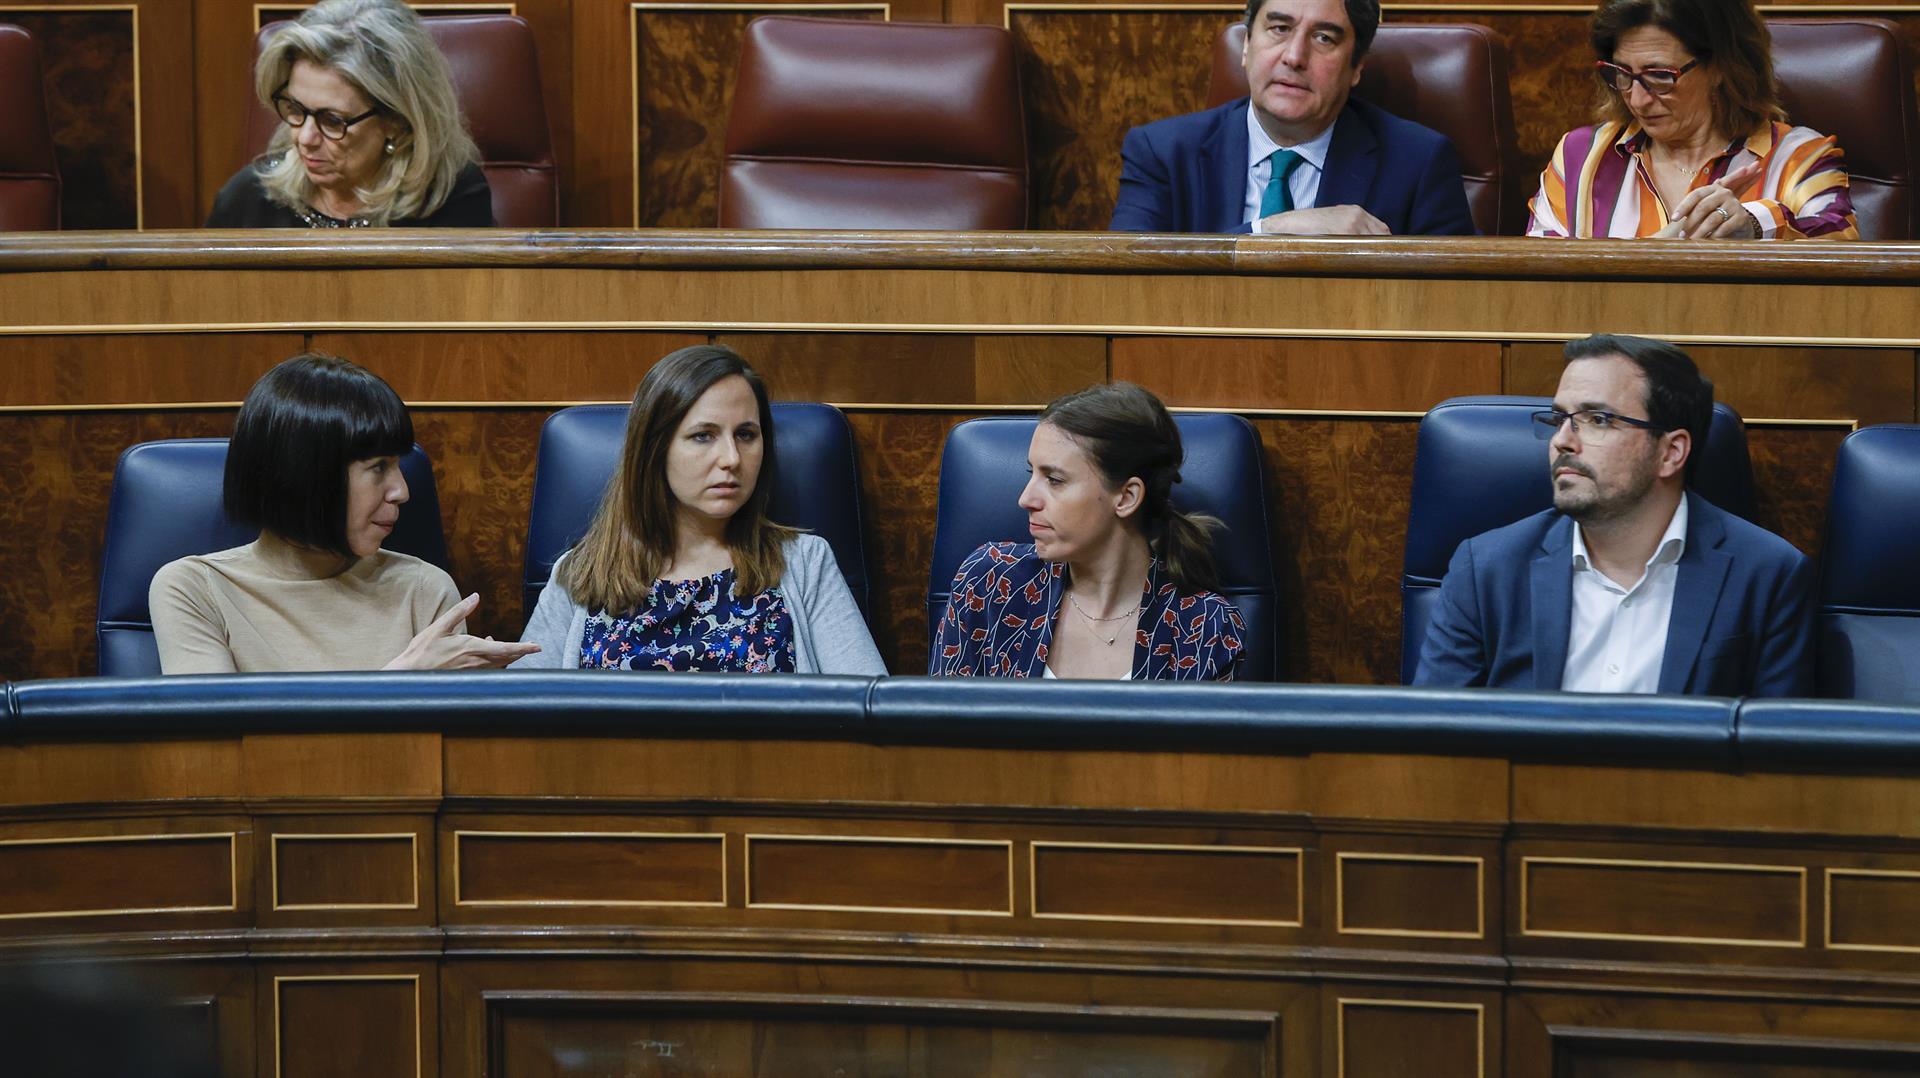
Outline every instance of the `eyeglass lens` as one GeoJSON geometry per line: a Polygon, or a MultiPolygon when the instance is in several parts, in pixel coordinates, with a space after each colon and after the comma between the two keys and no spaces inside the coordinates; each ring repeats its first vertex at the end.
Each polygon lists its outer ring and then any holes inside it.
{"type": "Polygon", "coordinates": [[[1573,422],[1576,433],[1583,442],[1596,443],[1602,442],[1616,425],[1606,413],[1594,412],[1565,413],[1556,411],[1541,411],[1532,414],[1535,436],[1542,440],[1551,440],[1570,418],[1573,422]]]}
{"type": "Polygon", "coordinates": [[[1637,79],[1648,92],[1656,96],[1664,96],[1672,92],[1677,84],[1679,73],[1668,69],[1649,69],[1638,74],[1616,67],[1609,67],[1603,70],[1607,81],[1615,90],[1625,94],[1637,79]]]}
{"type": "Polygon", "coordinates": [[[310,112],[298,102],[286,97],[277,98],[278,113],[289,126],[298,127],[311,115],[320,131],[327,139],[338,140],[343,139],[348,129],[347,119],[327,109],[310,112]]]}

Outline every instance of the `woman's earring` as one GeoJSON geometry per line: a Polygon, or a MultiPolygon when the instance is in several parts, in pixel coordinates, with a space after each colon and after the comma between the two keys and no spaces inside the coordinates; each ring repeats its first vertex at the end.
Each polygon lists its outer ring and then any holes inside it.
{"type": "Polygon", "coordinates": [[[395,141],[391,138],[386,138],[384,145],[384,150],[385,154],[390,155],[394,153],[395,149],[395,141]]]}

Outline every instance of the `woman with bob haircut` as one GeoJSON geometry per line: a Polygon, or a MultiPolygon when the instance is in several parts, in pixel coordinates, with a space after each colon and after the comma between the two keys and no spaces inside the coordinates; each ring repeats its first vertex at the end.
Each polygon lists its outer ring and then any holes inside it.
{"type": "Polygon", "coordinates": [[[1179,430],[1158,397],[1135,384],[1099,384],[1051,402],[1041,414],[1028,453],[1029,478],[1018,503],[1028,514],[1032,543],[988,543],[969,555],[956,574],[930,662],[931,675],[1158,680],[1233,680],[1244,655],[1244,627],[1238,610],[1218,593],[1209,535],[1220,521],[1174,509],[1170,496],[1185,458],[1179,430]]]}
{"type": "Polygon", "coordinates": [[[461,599],[446,572],[417,558],[381,549],[409,495],[398,461],[413,445],[412,421],[398,395],[376,375],[339,357],[308,352],[282,362],[255,383],[240,410],[226,458],[223,499],[229,519],[260,528],[259,539],[242,547],[178,559],[161,568],[150,585],[149,602],[162,669],[165,674],[498,667],[531,652],[532,646],[465,635],[464,622],[477,606],[478,594],[461,599]]]}
{"type": "Polygon", "coordinates": [[[217,194],[208,228],[493,226],[491,194],[458,106],[449,66],[413,10],[398,0],[324,0],[272,35],[255,66],[255,91],[259,101],[282,119],[264,154],[237,172],[217,194]]]}
{"type": "Polygon", "coordinates": [[[1565,238],[1858,239],[1842,152],[1833,137],[1785,122],[1774,77],[1768,30],[1749,0],[1601,0],[1590,25],[1600,123],[1570,132],[1559,141],[1530,204],[1528,235],[1565,238]]]}
{"type": "Polygon", "coordinates": [[[635,394],[614,476],[583,539],[557,561],[522,639],[540,644],[540,653],[514,664],[521,667],[883,675],[887,672],[826,541],[775,523],[766,518],[777,460],[767,388],[742,357],[724,346],[699,345],[672,352],[647,371],[635,394]]]}

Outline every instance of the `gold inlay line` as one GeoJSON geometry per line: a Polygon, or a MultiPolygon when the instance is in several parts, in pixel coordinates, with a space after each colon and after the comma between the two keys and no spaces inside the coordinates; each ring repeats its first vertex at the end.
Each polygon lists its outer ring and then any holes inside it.
{"type": "Polygon", "coordinates": [[[1476,1020],[1476,1076],[1486,1078],[1486,1051],[1485,1008],[1484,1004],[1401,999],[1355,998],[1337,998],[1336,1053],[1337,1057],[1336,1078],[1346,1078],[1346,1013],[1349,1007],[1360,1008],[1469,1011],[1474,1013],[1476,1020]]]}
{"type": "Polygon", "coordinates": [[[274,1070],[275,1078],[282,1078],[283,1072],[281,1005],[281,986],[286,983],[339,982],[355,983],[374,982],[411,981],[414,991],[414,1034],[415,1078],[424,1078],[423,1021],[420,978],[419,974],[375,974],[323,975],[276,975],[273,980],[273,1006],[274,1070]]]}
{"type": "Polygon", "coordinates": [[[1335,896],[1336,932],[1340,934],[1412,938],[1483,939],[1486,934],[1486,903],[1485,858],[1477,855],[1437,855],[1352,851],[1336,853],[1335,896]],[[1346,922],[1344,876],[1346,864],[1349,860],[1367,862],[1387,862],[1445,864],[1472,864],[1475,869],[1475,903],[1476,927],[1473,931],[1370,928],[1349,927],[1346,922]]]}
{"type": "Polygon", "coordinates": [[[239,908],[237,832],[112,835],[0,839],[0,847],[38,845],[72,845],[131,842],[182,841],[227,839],[230,899],[228,905],[140,907],[45,911],[0,914],[0,920],[22,920],[55,918],[217,912],[236,912],[239,908]]]}
{"type": "Polygon", "coordinates": [[[392,910],[418,909],[420,904],[420,882],[418,837],[415,832],[369,833],[273,833],[270,838],[270,904],[273,911],[392,910]],[[282,904],[280,900],[279,871],[279,845],[281,841],[391,841],[405,838],[409,843],[409,867],[411,875],[412,900],[405,903],[302,903],[282,904]]]}
{"type": "Polygon", "coordinates": [[[1304,848],[1230,845],[1049,841],[1029,841],[1029,914],[1032,918],[1110,922],[1294,928],[1302,927],[1304,916],[1304,848]],[[1039,910],[1037,854],[1042,849],[1094,849],[1218,853],[1240,856],[1284,856],[1293,859],[1296,875],[1295,918],[1289,919],[1225,918],[1095,914],[1049,913],[1039,910]]]}
{"type": "Polygon", "coordinates": [[[743,875],[746,907],[750,909],[766,909],[1006,917],[1016,916],[1015,878],[1012,840],[947,838],[916,836],[868,836],[751,833],[744,835],[743,875]],[[771,903],[754,901],[752,885],[753,845],[755,841],[773,843],[835,843],[877,845],[919,845],[1001,847],[1005,850],[1005,867],[1008,883],[1007,904],[1005,910],[991,910],[932,907],[876,906],[799,903],[771,903]]]}
{"type": "Polygon", "coordinates": [[[1876,878],[1899,878],[1920,881],[1920,871],[1847,868],[1826,868],[1823,872],[1823,944],[1827,949],[1887,953],[1920,953],[1920,945],[1836,943],[1833,938],[1833,881],[1835,877],[1876,878]]]}
{"type": "Polygon", "coordinates": [[[1807,867],[1802,866],[1715,862],[1672,861],[1544,856],[1522,856],[1519,882],[1520,934],[1526,936],[1637,942],[1683,943],[1788,948],[1807,947],[1808,923],[1807,867]],[[1529,885],[1531,867],[1536,864],[1639,868],[1667,871],[1704,871],[1791,876],[1798,877],[1799,934],[1796,940],[1707,937],[1533,929],[1530,925],[1529,885]]]}
{"type": "Polygon", "coordinates": [[[579,831],[454,830],[451,858],[451,867],[455,906],[482,908],[717,908],[728,905],[726,862],[728,836],[723,832],[579,831]],[[719,849],[721,894],[718,901],[594,899],[467,899],[462,894],[462,840],[469,837],[525,840],[606,839],[659,839],[708,843],[718,840],[719,849]]]}

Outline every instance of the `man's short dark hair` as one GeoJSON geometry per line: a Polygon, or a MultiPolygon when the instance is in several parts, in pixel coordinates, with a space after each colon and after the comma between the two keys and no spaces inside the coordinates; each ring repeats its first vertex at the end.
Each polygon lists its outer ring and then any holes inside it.
{"type": "Polygon", "coordinates": [[[239,411],[225,464],[223,502],[229,519],[267,531],[293,544],[353,557],[346,535],[347,467],[354,461],[408,453],[415,439],[411,419],[400,397],[378,375],[339,357],[309,351],[280,363],[255,383],[239,411]]]}
{"type": "Polygon", "coordinates": [[[1691,484],[1706,448],[1713,410],[1713,385],[1686,353],[1671,343],[1629,335],[1598,334],[1567,343],[1563,354],[1567,362],[1616,356],[1627,359],[1641,371],[1647,384],[1646,419],[1666,431],[1685,430],[1691,435],[1691,446],[1683,477],[1691,484]]]}
{"type": "MultiPolygon", "coordinates": [[[[1345,12],[1354,32],[1353,49],[1350,61],[1351,65],[1358,65],[1370,49],[1381,21],[1381,0],[1344,0],[1345,12]]],[[[1254,21],[1267,0],[1247,0],[1244,20],[1249,35],[1254,31],[1254,21]]]]}

